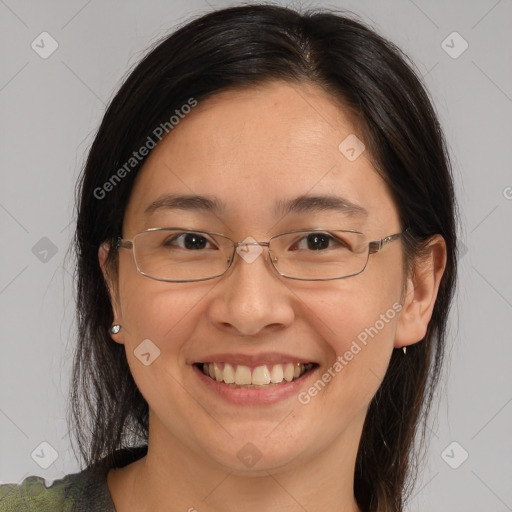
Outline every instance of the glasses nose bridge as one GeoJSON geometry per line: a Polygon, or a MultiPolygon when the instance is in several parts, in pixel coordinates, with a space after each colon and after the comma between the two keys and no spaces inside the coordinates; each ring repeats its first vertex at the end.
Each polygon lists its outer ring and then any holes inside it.
{"type": "Polygon", "coordinates": [[[264,242],[253,241],[249,241],[247,242],[244,241],[240,242],[234,242],[235,248],[235,249],[242,246],[251,245],[257,245],[269,247],[270,243],[270,241],[264,242]]]}

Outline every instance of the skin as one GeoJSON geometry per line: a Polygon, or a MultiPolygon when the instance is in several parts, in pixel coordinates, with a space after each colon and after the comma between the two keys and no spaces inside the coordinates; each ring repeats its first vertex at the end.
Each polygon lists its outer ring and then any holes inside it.
{"type": "MultiPolygon", "coordinates": [[[[165,283],[138,274],[130,250],[119,250],[119,280],[110,279],[105,267],[108,245],[100,247],[99,260],[110,287],[115,321],[123,326],[113,341],[124,344],[132,374],[150,409],[148,456],[123,468],[109,471],[108,483],[117,511],[243,511],[359,511],[353,495],[354,466],[366,410],[384,375],[393,349],[419,342],[426,333],[446,260],[444,239],[433,236],[428,257],[418,262],[413,277],[403,275],[400,238],[371,257],[365,271],[354,277],[324,282],[298,281],[279,277],[265,258],[266,250],[251,264],[236,255],[234,265],[221,278],[195,283],[165,283]],[[230,404],[210,393],[189,365],[205,354],[237,352],[252,354],[277,351],[294,354],[320,364],[319,377],[346,351],[357,336],[397,302],[403,309],[305,406],[294,396],[274,405],[244,407],[230,404]],[[162,351],[150,366],[143,365],[133,354],[138,345],[147,337],[162,351]],[[262,458],[250,469],[237,458],[237,451],[250,442],[258,448],[262,458]]],[[[275,234],[312,225],[363,230],[372,241],[401,231],[398,213],[386,185],[372,165],[367,151],[351,163],[337,147],[352,132],[362,138],[346,109],[318,87],[276,82],[259,87],[221,93],[198,104],[151,153],[135,182],[122,226],[125,240],[150,227],[189,226],[223,233],[238,242],[249,236],[264,242],[275,234]],[[331,211],[275,217],[274,202],[306,194],[334,194],[365,207],[370,214],[363,221],[331,211]],[[162,211],[146,219],[142,210],[164,192],[215,195],[227,205],[217,216],[198,211],[162,211]]]]}

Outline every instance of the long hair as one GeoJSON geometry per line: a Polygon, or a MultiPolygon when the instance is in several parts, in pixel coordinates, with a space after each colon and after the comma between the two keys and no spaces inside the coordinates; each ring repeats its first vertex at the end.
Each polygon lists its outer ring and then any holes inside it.
{"type": "MultiPolygon", "coordinates": [[[[398,48],[351,15],[327,9],[312,9],[302,13],[283,7],[259,4],[224,8],[191,20],[157,43],[128,76],[106,110],[77,185],[77,223],[74,244],[77,258],[76,287],[78,339],[72,373],[69,423],[81,456],[87,465],[95,463],[112,464],[115,449],[144,444],[148,439],[148,405],[132,378],[123,346],[113,342],[107,332],[114,318],[109,294],[97,259],[100,244],[120,234],[125,210],[135,179],[147,156],[139,160],[115,183],[110,178],[142,147],[157,127],[167,123],[173,113],[192,98],[199,102],[220,91],[254,86],[272,81],[317,85],[355,113],[375,169],[385,178],[399,213],[402,226],[409,228],[403,242],[405,269],[408,273],[432,235],[441,234],[446,242],[448,260],[425,338],[407,349],[407,354],[394,350],[387,372],[369,407],[356,460],[354,490],[358,505],[365,511],[402,511],[415,475],[414,439],[425,437],[426,416],[430,408],[442,365],[448,316],[456,281],[456,228],[457,212],[450,161],[445,141],[429,96],[407,58],[398,48]]],[[[108,272],[116,276],[117,252],[110,251],[107,261],[108,272]]]]}

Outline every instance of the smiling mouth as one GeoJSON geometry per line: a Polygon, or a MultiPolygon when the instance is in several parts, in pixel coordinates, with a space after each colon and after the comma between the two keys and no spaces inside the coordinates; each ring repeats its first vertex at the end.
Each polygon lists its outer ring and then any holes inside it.
{"type": "Polygon", "coordinates": [[[247,366],[227,363],[195,363],[195,366],[207,376],[213,380],[235,387],[252,388],[259,388],[263,389],[268,387],[277,386],[291,382],[300,378],[318,366],[316,363],[293,363],[266,365],[261,365],[251,369],[247,366]]]}

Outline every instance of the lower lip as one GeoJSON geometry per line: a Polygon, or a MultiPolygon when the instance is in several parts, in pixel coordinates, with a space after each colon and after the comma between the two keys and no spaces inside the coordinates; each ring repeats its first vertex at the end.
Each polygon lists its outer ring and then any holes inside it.
{"type": "Polygon", "coordinates": [[[192,365],[193,369],[204,384],[211,390],[219,395],[227,401],[233,404],[240,405],[269,405],[279,402],[297,394],[304,385],[315,373],[319,366],[317,366],[307,372],[301,377],[290,382],[282,383],[266,388],[252,388],[234,387],[215,380],[207,376],[196,366],[192,365]]]}

